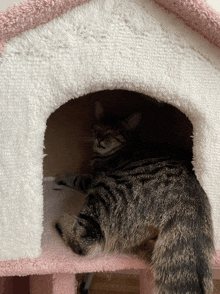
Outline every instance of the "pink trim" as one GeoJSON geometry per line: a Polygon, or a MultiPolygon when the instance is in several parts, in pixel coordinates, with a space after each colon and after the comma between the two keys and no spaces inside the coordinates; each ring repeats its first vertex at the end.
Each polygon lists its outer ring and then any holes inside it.
{"type": "MultiPolygon", "coordinates": [[[[67,273],[72,274],[84,272],[116,271],[133,269],[134,270],[140,270],[149,271],[150,267],[148,266],[142,261],[135,258],[123,255],[118,256],[114,255],[104,256],[98,256],[93,258],[89,257],[84,258],[74,255],[69,249],[65,248],[62,253],[56,252],[56,249],[54,255],[51,255],[51,248],[44,251],[39,258],[33,259],[22,259],[15,261],[4,261],[0,262],[0,276],[13,276],[17,275],[21,276],[26,275],[33,275],[38,274],[42,275],[58,273],[62,274],[67,273]]],[[[217,250],[213,259],[213,265],[220,267],[220,250],[217,250]]]]}
{"type": "Polygon", "coordinates": [[[167,1],[161,0],[153,0],[157,3],[163,7],[170,12],[176,14],[179,18],[183,19],[185,23],[193,29],[197,31],[210,41],[213,44],[220,47],[220,13],[214,10],[210,5],[206,3],[206,0],[165,0],[167,1]]]}
{"type": "Polygon", "coordinates": [[[0,261],[0,277],[7,276],[16,276],[37,275],[35,274],[42,275],[53,274],[55,273],[64,274],[68,273],[71,274],[87,272],[113,271],[128,270],[126,269],[145,270],[150,268],[142,261],[132,257],[122,255],[118,256],[113,255],[109,256],[101,256],[92,258],[90,257],[80,257],[75,255],[68,249],[64,249],[64,254],[56,252],[54,256],[51,253],[52,247],[41,254],[41,256],[35,259],[22,259],[15,261],[0,261]]]}
{"type": "Polygon", "coordinates": [[[46,23],[73,8],[91,0],[27,0],[14,5],[10,8],[5,11],[0,13],[0,53],[3,51],[5,42],[7,42],[11,38],[15,36],[24,31],[36,28],[39,25],[46,23]]]}

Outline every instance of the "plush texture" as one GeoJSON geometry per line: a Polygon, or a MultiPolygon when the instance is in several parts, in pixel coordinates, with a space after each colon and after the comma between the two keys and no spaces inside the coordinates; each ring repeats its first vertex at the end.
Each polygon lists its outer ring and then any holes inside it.
{"type": "MultiPolygon", "coordinates": [[[[79,97],[90,92],[106,89],[125,89],[144,93],[163,101],[173,104],[186,114],[194,125],[194,167],[199,180],[209,197],[213,211],[214,228],[217,253],[214,262],[220,265],[220,226],[220,201],[218,193],[220,186],[219,178],[220,170],[219,102],[220,90],[220,50],[212,45],[199,34],[188,27],[180,20],[160,7],[151,0],[93,0],[56,17],[65,11],[56,5],[52,14],[52,2],[27,2],[27,8],[17,12],[13,9],[0,15],[2,34],[2,50],[4,41],[8,40],[0,57],[0,106],[1,116],[0,141],[1,159],[0,172],[1,202],[0,221],[1,225],[0,246],[0,260],[10,260],[22,258],[37,258],[41,252],[41,243],[43,212],[42,179],[43,144],[47,118],[55,110],[70,99],[79,97]],[[27,17],[27,28],[36,28],[14,36],[21,31],[23,18],[18,15],[25,15],[33,3],[38,3],[45,13],[45,18],[36,19],[27,17]],[[11,20],[18,16],[19,24],[11,20]],[[49,20],[46,24],[36,26],[49,20]]],[[[34,273],[39,261],[44,274],[48,271],[47,263],[32,259],[28,273],[34,273]]],[[[10,274],[20,271],[24,259],[10,268],[10,274]]],[[[59,258],[51,268],[59,268],[59,258]]],[[[203,7],[203,1],[197,1],[197,7],[203,7]]],[[[115,261],[113,257],[108,260],[109,265],[115,261]]],[[[72,2],[73,5],[83,2],[72,2]]]]}
{"type": "Polygon", "coordinates": [[[42,24],[46,23],[51,20],[66,12],[76,6],[88,1],[90,0],[29,0],[28,1],[24,1],[18,4],[16,4],[12,7],[7,9],[7,11],[1,12],[0,17],[0,52],[2,52],[4,48],[4,44],[11,38],[27,30],[33,29],[42,24]]]}
{"type": "Polygon", "coordinates": [[[192,28],[200,33],[212,43],[220,48],[220,13],[215,10],[204,0],[186,0],[188,1],[170,0],[165,1],[163,0],[156,0],[154,1],[163,7],[168,11],[172,12],[184,20],[184,22],[192,28]]]}
{"type": "MultiPolygon", "coordinates": [[[[30,0],[28,1],[24,1],[11,7],[6,11],[1,13],[0,18],[0,52],[3,51],[4,45],[10,38],[15,36],[20,33],[30,29],[32,29],[53,19],[72,8],[76,6],[92,0],[64,0],[66,1],[58,0],[30,0]]],[[[154,1],[163,7],[168,10],[167,11],[175,13],[179,17],[184,20],[185,23],[200,33],[212,43],[220,48],[220,13],[216,11],[204,0],[186,0],[182,1],[176,0],[156,0],[154,1]]]]}

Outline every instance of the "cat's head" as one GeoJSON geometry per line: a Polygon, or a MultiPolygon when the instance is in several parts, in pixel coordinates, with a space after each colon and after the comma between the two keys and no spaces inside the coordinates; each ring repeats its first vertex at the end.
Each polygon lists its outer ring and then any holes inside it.
{"type": "Polygon", "coordinates": [[[95,107],[95,114],[98,121],[93,125],[92,129],[93,133],[93,151],[97,154],[103,156],[107,156],[112,154],[116,152],[124,146],[132,136],[141,119],[141,113],[135,113],[125,119],[122,119],[114,115],[110,115],[104,112],[100,102],[96,102],[95,107]]]}

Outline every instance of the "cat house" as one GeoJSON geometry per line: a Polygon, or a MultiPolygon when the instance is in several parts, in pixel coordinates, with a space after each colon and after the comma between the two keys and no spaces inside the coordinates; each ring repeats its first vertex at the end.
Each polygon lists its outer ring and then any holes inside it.
{"type": "MultiPolygon", "coordinates": [[[[58,213],[63,197],[72,197],[71,191],[59,191],[54,197],[50,193],[53,189],[49,176],[55,176],[47,172],[47,178],[43,178],[44,141],[48,117],[60,107],[69,101],[91,93],[107,90],[125,90],[137,92],[174,106],[187,116],[193,127],[193,164],[197,177],[208,196],[212,207],[216,252],[213,262],[213,273],[217,276],[220,263],[220,193],[220,137],[219,133],[220,117],[220,15],[204,1],[190,1],[130,0],[52,1],[46,0],[38,1],[32,0],[22,2],[0,14],[0,112],[0,135],[0,224],[0,276],[33,275],[32,284],[32,293],[37,293],[40,283],[52,275],[52,293],[63,293],[75,292],[74,273],[114,270],[134,269],[140,274],[142,293],[151,293],[152,284],[146,282],[147,277],[152,280],[150,270],[141,261],[124,256],[113,256],[89,258],[79,258],[66,248],[52,227],[52,223],[58,213]]],[[[82,107],[77,115],[82,117],[86,115],[82,107]]]]}

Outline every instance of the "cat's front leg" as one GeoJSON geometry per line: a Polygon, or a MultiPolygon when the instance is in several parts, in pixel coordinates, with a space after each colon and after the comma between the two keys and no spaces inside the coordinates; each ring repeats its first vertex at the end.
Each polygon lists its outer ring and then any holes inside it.
{"type": "Polygon", "coordinates": [[[81,213],[77,216],[73,214],[69,214],[65,213],[57,220],[56,225],[56,229],[67,246],[71,248],[73,252],[79,255],[93,255],[103,251],[104,243],[104,238],[100,226],[96,220],[92,217],[81,213]]]}
{"type": "Polygon", "coordinates": [[[85,193],[87,192],[91,185],[92,180],[93,176],[90,174],[76,175],[78,174],[72,173],[70,174],[62,174],[56,177],[55,182],[58,185],[63,185],[82,192],[85,193]]]}

